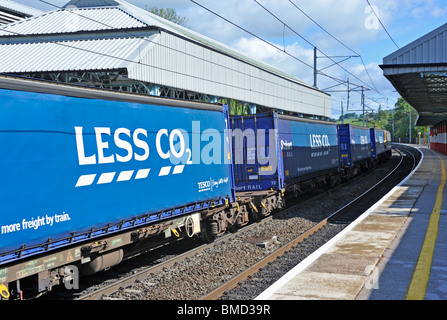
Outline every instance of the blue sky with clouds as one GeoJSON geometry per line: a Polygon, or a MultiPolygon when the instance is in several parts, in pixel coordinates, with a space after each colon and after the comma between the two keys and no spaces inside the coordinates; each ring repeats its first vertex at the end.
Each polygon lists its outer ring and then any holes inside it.
{"type": "MultiPolygon", "coordinates": [[[[350,79],[350,83],[363,84],[377,88],[380,94],[374,91],[367,92],[366,104],[375,110],[380,103],[384,107],[392,108],[398,97],[392,86],[385,78],[379,66],[385,56],[397,50],[396,46],[378,22],[366,0],[244,0],[194,0],[197,2],[285,50],[290,54],[313,66],[313,48],[308,42],[316,46],[328,56],[337,56],[354,55],[353,51],[361,55],[368,72],[359,58],[351,58],[341,64],[349,73],[337,66],[325,69],[324,73],[340,79],[350,79]],[[299,8],[349,48],[347,48],[335,40],[302,13],[299,8]],[[271,13],[277,16],[282,22],[274,18],[271,13]],[[308,41],[304,41],[297,33],[308,41]],[[267,12],[261,5],[271,12],[267,12]]],[[[187,17],[189,28],[211,38],[224,43],[252,57],[278,67],[300,79],[313,84],[313,72],[311,68],[242,31],[188,0],[127,0],[127,2],[143,8],[147,6],[174,7],[179,14],[187,17]]],[[[400,48],[404,46],[447,22],[447,1],[441,0],[369,0],[393,39],[400,48]]],[[[69,0],[14,0],[17,2],[47,11],[66,4],[69,0]]],[[[341,99],[346,101],[347,93],[333,93],[333,117],[338,117],[341,99]]],[[[319,88],[323,89],[336,84],[333,80],[319,75],[318,82],[319,88]]],[[[360,95],[352,92],[350,110],[358,110],[360,106],[360,95]]],[[[320,58],[318,62],[321,69],[328,65],[330,59],[320,58]]]]}

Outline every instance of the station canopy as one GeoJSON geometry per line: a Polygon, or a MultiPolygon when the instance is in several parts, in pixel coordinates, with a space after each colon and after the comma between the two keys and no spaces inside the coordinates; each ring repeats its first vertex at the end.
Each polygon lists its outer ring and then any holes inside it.
{"type": "Polygon", "coordinates": [[[107,89],[183,99],[229,104],[233,110],[247,110],[251,113],[263,112],[275,109],[282,112],[324,119],[332,116],[330,95],[311,86],[282,70],[251,58],[221,43],[150,13],[123,0],[72,0],[62,7],[56,7],[51,11],[0,27],[0,73],[17,75],[45,80],[93,86],[107,89]]]}
{"type": "Polygon", "coordinates": [[[414,108],[416,109],[419,115],[416,125],[421,126],[433,126],[447,118],[447,24],[446,24],[431,32],[384,58],[382,68],[385,76],[392,84],[403,98],[414,108]]]}

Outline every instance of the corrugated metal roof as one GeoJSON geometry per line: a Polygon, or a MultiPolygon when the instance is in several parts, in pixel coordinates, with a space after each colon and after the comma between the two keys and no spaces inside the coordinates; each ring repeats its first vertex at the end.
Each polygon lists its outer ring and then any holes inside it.
{"type": "Polygon", "coordinates": [[[447,63],[447,23],[438,28],[389,55],[383,59],[383,65],[410,64],[437,63],[447,63]]]}
{"type": "Polygon", "coordinates": [[[11,14],[7,12],[6,12],[0,8],[0,25],[3,25],[15,22],[16,21],[23,19],[23,18],[16,15],[11,14]]]}
{"type": "Polygon", "coordinates": [[[206,47],[198,45],[188,40],[166,32],[160,32],[158,45],[152,45],[146,55],[141,55],[141,63],[132,65],[127,69],[129,78],[184,90],[203,93],[213,96],[226,97],[259,105],[302,113],[314,114],[331,117],[331,97],[322,92],[275,74],[261,70],[255,65],[249,64],[217,51],[211,51],[206,47]]]}
{"type": "Polygon", "coordinates": [[[6,30],[17,32],[23,36],[13,36],[7,32],[0,33],[0,72],[11,73],[44,72],[59,72],[77,70],[108,70],[126,67],[130,79],[148,82],[174,88],[244,101],[273,108],[331,117],[331,103],[330,96],[312,87],[287,73],[265,63],[250,58],[223,44],[161,18],[121,0],[72,0],[67,5],[78,5],[82,8],[59,9],[41,16],[7,26],[6,30]],[[68,26],[65,19],[74,17],[73,11],[78,13],[79,20],[75,27],[68,26]],[[152,36],[156,41],[144,41],[136,36],[152,36]],[[100,6],[95,8],[83,7],[87,5],[95,5],[100,6]],[[119,4],[110,8],[111,3],[119,4]]]}
{"type": "MultiPolygon", "coordinates": [[[[178,35],[185,37],[209,47],[252,64],[260,67],[274,73],[288,78],[293,81],[306,85],[304,82],[281,70],[264,62],[257,60],[251,58],[224,44],[177,24],[162,18],[138,7],[129,4],[123,5],[122,3],[121,7],[125,8],[126,12],[143,21],[149,25],[159,27],[178,35]]],[[[118,0],[116,2],[125,3],[124,1],[118,0]]],[[[82,1],[86,0],[79,0],[82,1]]]]}
{"type": "Polygon", "coordinates": [[[14,73],[45,72],[57,70],[71,71],[80,70],[105,70],[120,69],[128,67],[138,60],[138,56],[153,40],[153,38],[122,38],[120,39],[104,39],[73,41],[64,41],[33,43],[4,45],[0,46],[0,70],[4,73],[14,73]]]}
{"type": "Polygon", "coordinates": [[[64,7],[72,6],[81,7],[91,7],[110,6],[117,6],[123,3],[119,0],[70,0],[64,7]]]}
{"type": "Polygon", "coordinates": [[[0,8],[6,9],[7,10],[13,13],[18,14],[22,16],[35,16],[44,13],[43,11],[24,5],[10,0],[0,0],[0,8]]]}
{"type": "Polygon", "coordinates": [[[147,25],[117,7],[109,8],[89,8],[77,9],[57,10],[29,19],[8,25],[0,29],[0,36],[22,35],[59,34],[86,31],[93,31],[138,28],[147,27],[147,25]]]}
{"type": "Polygon", "coordinates": [[[279,69],[260,61],[255,60],[221,43],[157,16],[147,11],[122,1],[108,0],[79,0],[69,2],[66,9],[59,9],[46,14],[9,25],[0,29],[0,36],[27,35],[56,34],[60,34],[84,31],[119,30],[123,30],[132,28],[155,27],[162,28],[170,32],[183,36],[219,51],[230,55],[292,80],[304,84],[302,81],[279,69]],[[108,7],[114,3],[118,5],[114,7],[108,7]],[[79,8],[75,8],[71,6],[82,6],[79,8]],[[88,7],[88,5],[94,6],[96,7],[88,7]]]}

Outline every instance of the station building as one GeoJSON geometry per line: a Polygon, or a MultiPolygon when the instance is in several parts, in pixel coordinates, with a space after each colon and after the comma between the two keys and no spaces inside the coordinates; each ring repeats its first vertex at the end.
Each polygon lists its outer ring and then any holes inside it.
{"type": "Polygon", "coordinates": [[[274,67],[248,57],[225,45],[152,14],[147,11],[121,0],[72,0],[62,7],[3,26],[0,30],[0,73],[11,74],[59,82],[72,83],[130,92],[175,98],[228,104],[233,114],[256,113],[272,110],[305,117],[328,120],[331,116],[331,99],[329,95],[274,67]]]}

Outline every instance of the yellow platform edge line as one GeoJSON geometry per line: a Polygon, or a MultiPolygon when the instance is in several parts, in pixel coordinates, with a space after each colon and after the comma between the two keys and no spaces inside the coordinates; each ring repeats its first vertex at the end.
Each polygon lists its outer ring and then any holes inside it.
{"type": "Polygon", "coordinates": [[[429,279],[434,252],[439,228],[440,215],[443,202],[443,194],[446,181],[446,171],[444,166],[444,162],[438,154],[438,156],[441,162],[441,182],[438,188],[435,203],[430,218],[421,252],[414,271],[409,287],[407,291],[406,300],[424,300],[429,279]]]}

